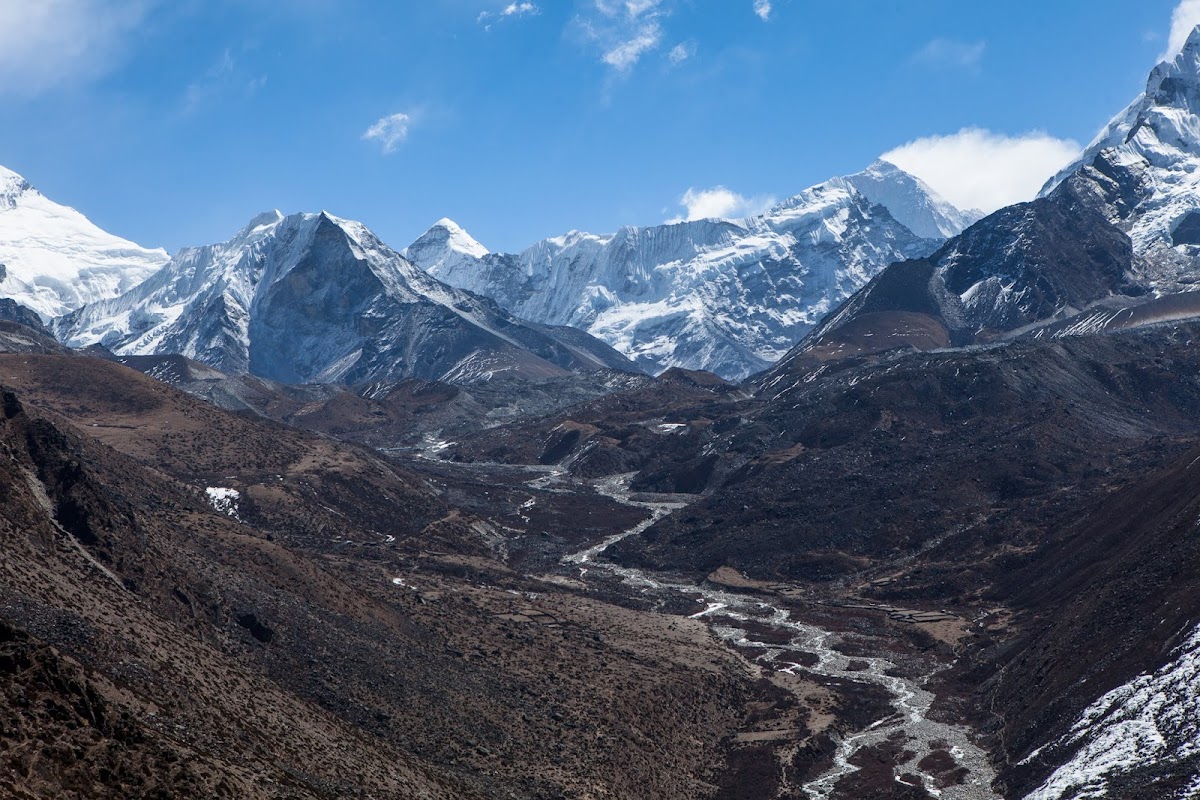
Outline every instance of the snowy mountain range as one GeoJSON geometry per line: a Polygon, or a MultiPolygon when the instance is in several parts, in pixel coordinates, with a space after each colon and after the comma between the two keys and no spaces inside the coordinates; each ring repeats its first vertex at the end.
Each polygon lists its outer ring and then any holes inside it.
{"type": "Polygon", "coordinates": [[[605,237],[576,231],[540,242],[518,254],[491,254],[451,220],[441,220],[403,252],[411,260],[448,284],[491,298],[516,315],[542,323],[577,327],[604,341],[650,372],[675,366],[709,370],[729,378],[741,378],[770,366],[829,312],[890,263],[931,253],[944,239],[960,232],[981,215],[956,209],[918,179],[887,162],[877,161],[865,171],[812,187],[761,216],[738,220],[709,219],[645,227],[628,227],[605,237]]]}
{"type": "Polygon", "coordinates": [[[891,264],[848,300],[761,378],[769,384],[814,368],[820,362],[907,347],[928,350],[988,343],[1021,335],[1047,325],[1069,319],[1095,305],[1111,302],[1134,303],[1145,293],[1130,278],[1137,260],[1128,237],[1110,222],[1072,178],[1045,197],[999,210],[950,240],[930,256],[891,264]]]}
{"type": "Polygon", "coordinates": [[[416,377],[466,383],[502,372],[547,378],[571,371],[633,368],[620,354],[579,332],[526,323],[509,315],[489,301],[446,286],[387,247],[363,225],[324,213],[284,216],[275,210],[258,216],[227,243],[181,250],[160,272],[119,297],[92,303],[54,321],[55,332],[62,341],[76,348],[99,343],[119,355],[181,354],[229,373],[248,373],[286,383],[360,383],[416,377]]]}
{"type": "Polygon", "coordinates": [[[113,297],[133,287],[162,267],[169,259],[162,249],[148,249],[103,231],[77,211],[49,200],[18,174],[0,166],[0,296],[11,299],[35,311],[47,320],[70,311],[86,303],[113,297]]]}
{"type": "Polygon", "coordinates": [[[932,256],[891,265],[826,320],[767,376],[768,381],[821,360],[905,347],[930,349],[1030,336],[1075,336],[1200,317],[1200,175],[1200,27],[1192,33],[1179,55],[1153,68],[1144,93],[1115,117],[1076,162],[1048,182],[1037,200],[1002,209],[946,243],[932,256]]]}

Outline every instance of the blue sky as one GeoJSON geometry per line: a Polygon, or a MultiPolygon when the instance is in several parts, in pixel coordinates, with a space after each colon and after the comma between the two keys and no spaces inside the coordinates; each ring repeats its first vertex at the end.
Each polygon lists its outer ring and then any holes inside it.
{"type": "Polygon", "coordinates": [[[52,198],[78,208],[106,229],[149,246],[177,247],[226,239],[260,209],[318,210],[361,220],[400,249],[441,216],[453,217],[489,248],[512,250],[573,228],[599,232],[693,214],[747,212],[833,175],[859,170],[879,155],[916,141],[896,156],[961,205],[996,206],[1026,192],[1142,90],[1149,69],[1168,48],[1174,11],[1176,33],[1200,17],[1198,0],[1009,0],[985,3],[957,0],[335,0],[0,0],[0,163],[21,173],[52,198]]]}

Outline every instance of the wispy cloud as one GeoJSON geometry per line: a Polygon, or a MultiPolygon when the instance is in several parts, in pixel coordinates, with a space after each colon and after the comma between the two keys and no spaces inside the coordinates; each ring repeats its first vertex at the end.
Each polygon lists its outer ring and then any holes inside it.
{"type": "Polygon", "coordinates": [[[501,16],[520,16],[540,13],[540,9],[535,3],[529,2],[513,2],[506,6],[500,13],[501,16]]]}
{"type": "Polygon", "coordinates": [[[929,42],[913,55],[912,60],[915,63],[974,70],[979,68],[986,50],[986,41],[966,42],[954,39],[938,38],[929,42]]]}
{"type": "Polygon", "coordinates": [[[772,0],[754,0],[753,5],[754,13],[764,21],[769,21],[773,9],[772,0]]]}
{"type": "Polygon", "coordinates": [[[370,126],[362,136],[362,140],[378,142],[384,154],[390,154],[394,152],[407,140],[413,119],[410,114],[399,112],[383,117],[370,126]]]}
{"type": "Polygon", "coordinates": [[[882,158],[922,179],[959,208],[990,212],[1012,204],[1032,199],[1047,180],[1077,157],[1081,149],[1078,143],[1069,139],[1061,139],[1036,131],[1014,137],[977,128],[966,128],[954,134],[921,138],[885,153],[882,158]]]}
{"type": "Polygon", "coordinates": [[[542,10],[535,2],[511,2],[497,11],[482,11],[476,20],[490,30],[492,21],[538,15],[542,10]]]}
{"type": "Polygon", "coordinates": [[[575,21],[587,39],[599,46],[601,62],[621,74],[628,74],[646,54],[659,48],[664,38],[663,20],[668,14],[664,0],[593,0],[575,21]]]}
{"type": "Polygon", "coordinates": [[[1200,24],[1200,0],[1182,0],[1173,11],[1171,27],[1167,47],[1160,56],[1161,60],[1171,59],[1179,53],[1194,29],[1200,24]]]}
{"type": "Polygon", "coordinates": [[[189,85],[184,93],[183,114],[192,114],[198,112],[206,105],[224,96],[237,95],[248,97],[253,95],[267,83],[267,75],[248,73],[239,67],[239,61],[227,47],[202,77],[189,85]]]}
{"type": "Polygon", "coordinates": [[[662,29],[657,23],[651,23],[642,27],[630,38],[621,42],[603,54],[602,61],[621,72],[626,72],[633,68],[645,53],[658,47],[662,39],[662,29]]]}
{"type": "Polygon", "coordinates": [[[30,96],[67,84],[94,80],[109,72],[123,57],[132,34],[150,10],[153,0],[0,0],[0,93],[30,96]]]}
{"type": "Polygon", "coordinates": [[[741,218],[760,215],[778,203],[775,197],[765,195],[752,197],[746,197],[723,186],[705,189],[689,188],[678,201],[685,212],[667,221],[673,223],[715,218],[720,219],[741,218]]]}
{"type": "Polygon", "coordinates": [[[677,66],[682,64],[695,55],[697,49],[697,45],[693,40],[676,44],[668,53],[668,60],[672,66],[677,66]]]}

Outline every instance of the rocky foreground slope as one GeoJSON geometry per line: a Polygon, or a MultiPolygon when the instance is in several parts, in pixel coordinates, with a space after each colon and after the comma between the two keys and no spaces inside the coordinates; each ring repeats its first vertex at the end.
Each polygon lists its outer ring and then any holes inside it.
{"type": "MultiPolygon", "coordinates": [[[[504,538],[487,519],[459,509],[454,498],[473,494],[472,487],[417,474],[359,448],[221,411],[110,361],[71,355],[0,355],[4,376],[0,478],[0,709],[0,793],[15,797],[439,798],[600,796],[690,798],[719,794],[728,740],[783,698],[778,689],[759,685],[734,652],[712,641],[701,622],[644,612],[511,570],[494,547],[504,538]]],[[[566,520],[593,519],[601,531],[636,523],[642,514],[585,491],[540,523],[562,530],[566,520]]],[[[558,495],[538,492],[550,510],[558,495]]]]}

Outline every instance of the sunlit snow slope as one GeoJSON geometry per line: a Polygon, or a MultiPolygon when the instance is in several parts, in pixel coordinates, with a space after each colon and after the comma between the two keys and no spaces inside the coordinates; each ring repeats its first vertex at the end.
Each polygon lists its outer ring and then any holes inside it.
{"type": "Polygon", "coordinates": [[[17,174],[0,166],[0,297],[10,298],[34,310],[47,319],[66,313],[86,303],[116,296],[144,280],[168,261],[168,254],[160,249],[147,249],[103,231],[74,209],[52,202],[17,174]]]}

